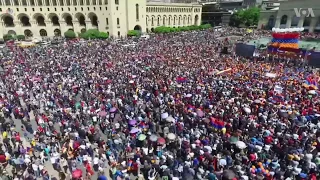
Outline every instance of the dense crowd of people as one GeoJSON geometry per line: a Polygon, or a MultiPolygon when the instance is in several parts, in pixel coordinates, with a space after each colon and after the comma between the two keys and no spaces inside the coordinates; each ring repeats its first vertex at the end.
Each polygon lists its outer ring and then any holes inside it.
{"type": "Polygon", "coordinates": [[[269,32],[255,30],[249,33],[239,29],[229,28],[215,32],[211,30],[160,35],[152,35],[147,39],[68,41],[61,44],[21,48],[12,44],[1,50],[1,79],[0,86],[1,124],[0,129],[2,134],[0,156],[2,178],[25,179],[99,179],[162,179],[175,180],[179,179],[240,180],[264,179],[268,180],[293,179],[302,180],[306,179],[317,180],[320,176],[320,103],[318,87],[319,79],[319,72],[307,66],[299,60],[286,59],[262,54],[258,57],[250,58],[238,57],[233,51],[232,45],[227,38],[241,32],[243,41],[265,35],[269,32]],[[221,48],[229,46],[230,54],[221,54],[221,48]],[[59,176],[53,176],[52,168],[59,176]]]}

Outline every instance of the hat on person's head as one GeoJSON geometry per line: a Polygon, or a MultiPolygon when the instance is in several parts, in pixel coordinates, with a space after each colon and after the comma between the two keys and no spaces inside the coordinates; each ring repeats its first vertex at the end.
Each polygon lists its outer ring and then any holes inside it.
{"type": "Polygon", "coordinates": [[[309,153],[305,155],[306,160],[312,160],[313,156],[314,155],[309,153]]]}
{"type": "Polygon", "coordinates": [[[294,155],[290,154],[288,154],[288,160],[293,160],[294,159],[294,155]]]}
{"type": "Polygon", "coordinates": [[[304,173],[301,173],[299,174],[300,178],[307,178],[308,176],[308,175],[304,173]]]}
{"type": "Polygon", "coordinates": [[[269,151],[271,147],[270,145],[265,145],[264,148],[265,151],[269,151]]]}
{"type": "Polygon", "coordinates": [[[301,173],[302,169],[300,168],[295,167],[293,171],[294,176],[295,175],[299,175],[301,173]]]}
{"type": "Polygon", "coordinates": [[[255,147],[258,153],[259,151],[259,154],[262,150],[262,146],[256,145],[255,147]]]}
{"type": "Polygon", "coordinates": [[[300,161],[301,158],[299,157],[301,156],[295,155],[294,156],[294,160],[299,161],[300,161]]]}
{"type": "Polygon", "coordinates": [[[255,161],[256,159],[256,155],[254,154],[250,154],[249,157],[250,162],[251,161],[255,161]]]}

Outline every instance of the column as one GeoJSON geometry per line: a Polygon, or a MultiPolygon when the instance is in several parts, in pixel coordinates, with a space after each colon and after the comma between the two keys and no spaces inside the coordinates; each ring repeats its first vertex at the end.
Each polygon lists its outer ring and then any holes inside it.
{"type": "Polygon", "coordinates": [[[280,28],[281,18],[282,17],[277,17],[276,20],[275,24],[275,28],[280,28]]]}
{"type": "Polygon", "coordinates": [[[54,35],[54,31],[56,28],[60,28],[58,27],[54,27],[52,26],[52,22],[50,21],[45,21],[47,34],[48,37],[53,37],[54,35]]]}
{"type": "Polygon", "coordinates": [[[299,29],[301,27],[303,27],[304,19],[304,17],[300,17],[298,24],[299,29]]]}
{"type": "Polygon", "coordinates": [[[24,28],[22,28],[22,23],[19,21],[14,21],[15,26],[14,29],[17,35],[24,35],[24,28]]]}
{"type": "Polygon", "coordinates": [[[314,30],[317,24],[317,18],[316,17],[312,17],[309,28],[309,32],[311,33],[315,31],[314,30]]]}
{"type": "Polygon", "coordinates": [[[81,33],[81,29],[80,25],[78,21],[74,21],[72,22],[73,24],[74,31],[77,35],[77,33],[81,33]]]}
{"type": "MultiPolygon", "coordinates": [[[[4,30],[4,23],[2,22],[0,22],[0,38],[2,38],[5,33],[4,30]]],[[[0,1],[1,1],[2,0],[0,0],[0,1]]]]}
{"type": "Polygon", "coordinates": [[[86,24],[86,28],[87,30],[92,29],[93,29],[92,26],[92,24],[90,20],[86,20],[85,22],[86,24]]]}
{"type": "Polygon", "coordinates": [[[68,29],[67,25],[65,21],[59,21],[60,24],[61,36],[64,36],[64,34],[69,28],[68,29]]]}
{"type": "Polygon", "coordinates": [[[287,28],[291,28],[292,16],[288,16],[287,18],[286,27],[287,28]]]}
{"type": "Polygon", "coordinates": [[[34,38],[35,37],[41,37],[40,34],[40,30],[43,28],[38,27],[38,25],[36,21],[32,20],[33,21],[30,21],[31,26],[29,30],[32,32],[34,38]]]}

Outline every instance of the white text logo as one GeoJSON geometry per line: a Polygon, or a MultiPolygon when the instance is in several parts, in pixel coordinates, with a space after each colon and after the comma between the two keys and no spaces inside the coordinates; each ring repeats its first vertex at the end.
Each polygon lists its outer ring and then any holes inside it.
{"type": "Polygon", "coordinates": [[[312,8],[303,8],[305,9],[301,8],[294,8],[294,10],[297,18],[298,17],[304,16],[307,17],[315,17],[314,13],[312,8]]]}

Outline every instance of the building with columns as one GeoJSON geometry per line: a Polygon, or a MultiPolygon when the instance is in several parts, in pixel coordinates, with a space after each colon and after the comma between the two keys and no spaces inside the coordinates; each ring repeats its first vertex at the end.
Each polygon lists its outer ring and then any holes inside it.
{"type": "Polygon", "coordinates": [[[111,36],[118,37],[125,36],[129,30],[140,30],[144,32],[152,31],[156,27],[161,26],[180,27],[178,26],[200,25],[201,19],[202,5],[189,3],[176,3],[148,2],[145,0],[0,0],[0,39],[4,34],[24,35],[28,37],[44,37],[63,36],[64,32],[71,29],[77,33],[84,32],[89,29],[97,29],[102,32],[107,32],[111,36]]]}
{"type": "Polygon", "coordinates": [[[320,0],[303,0],[305,1],[297,0],[288,0],[286,1],[280,1],[280,6],[274,9],[261,11],[259,23],[257,28],[270,29],[274,27],[277,28],[287,28],[300,27],[304,27],[305,31],[312,32],[320,32],[320,0]]]}

